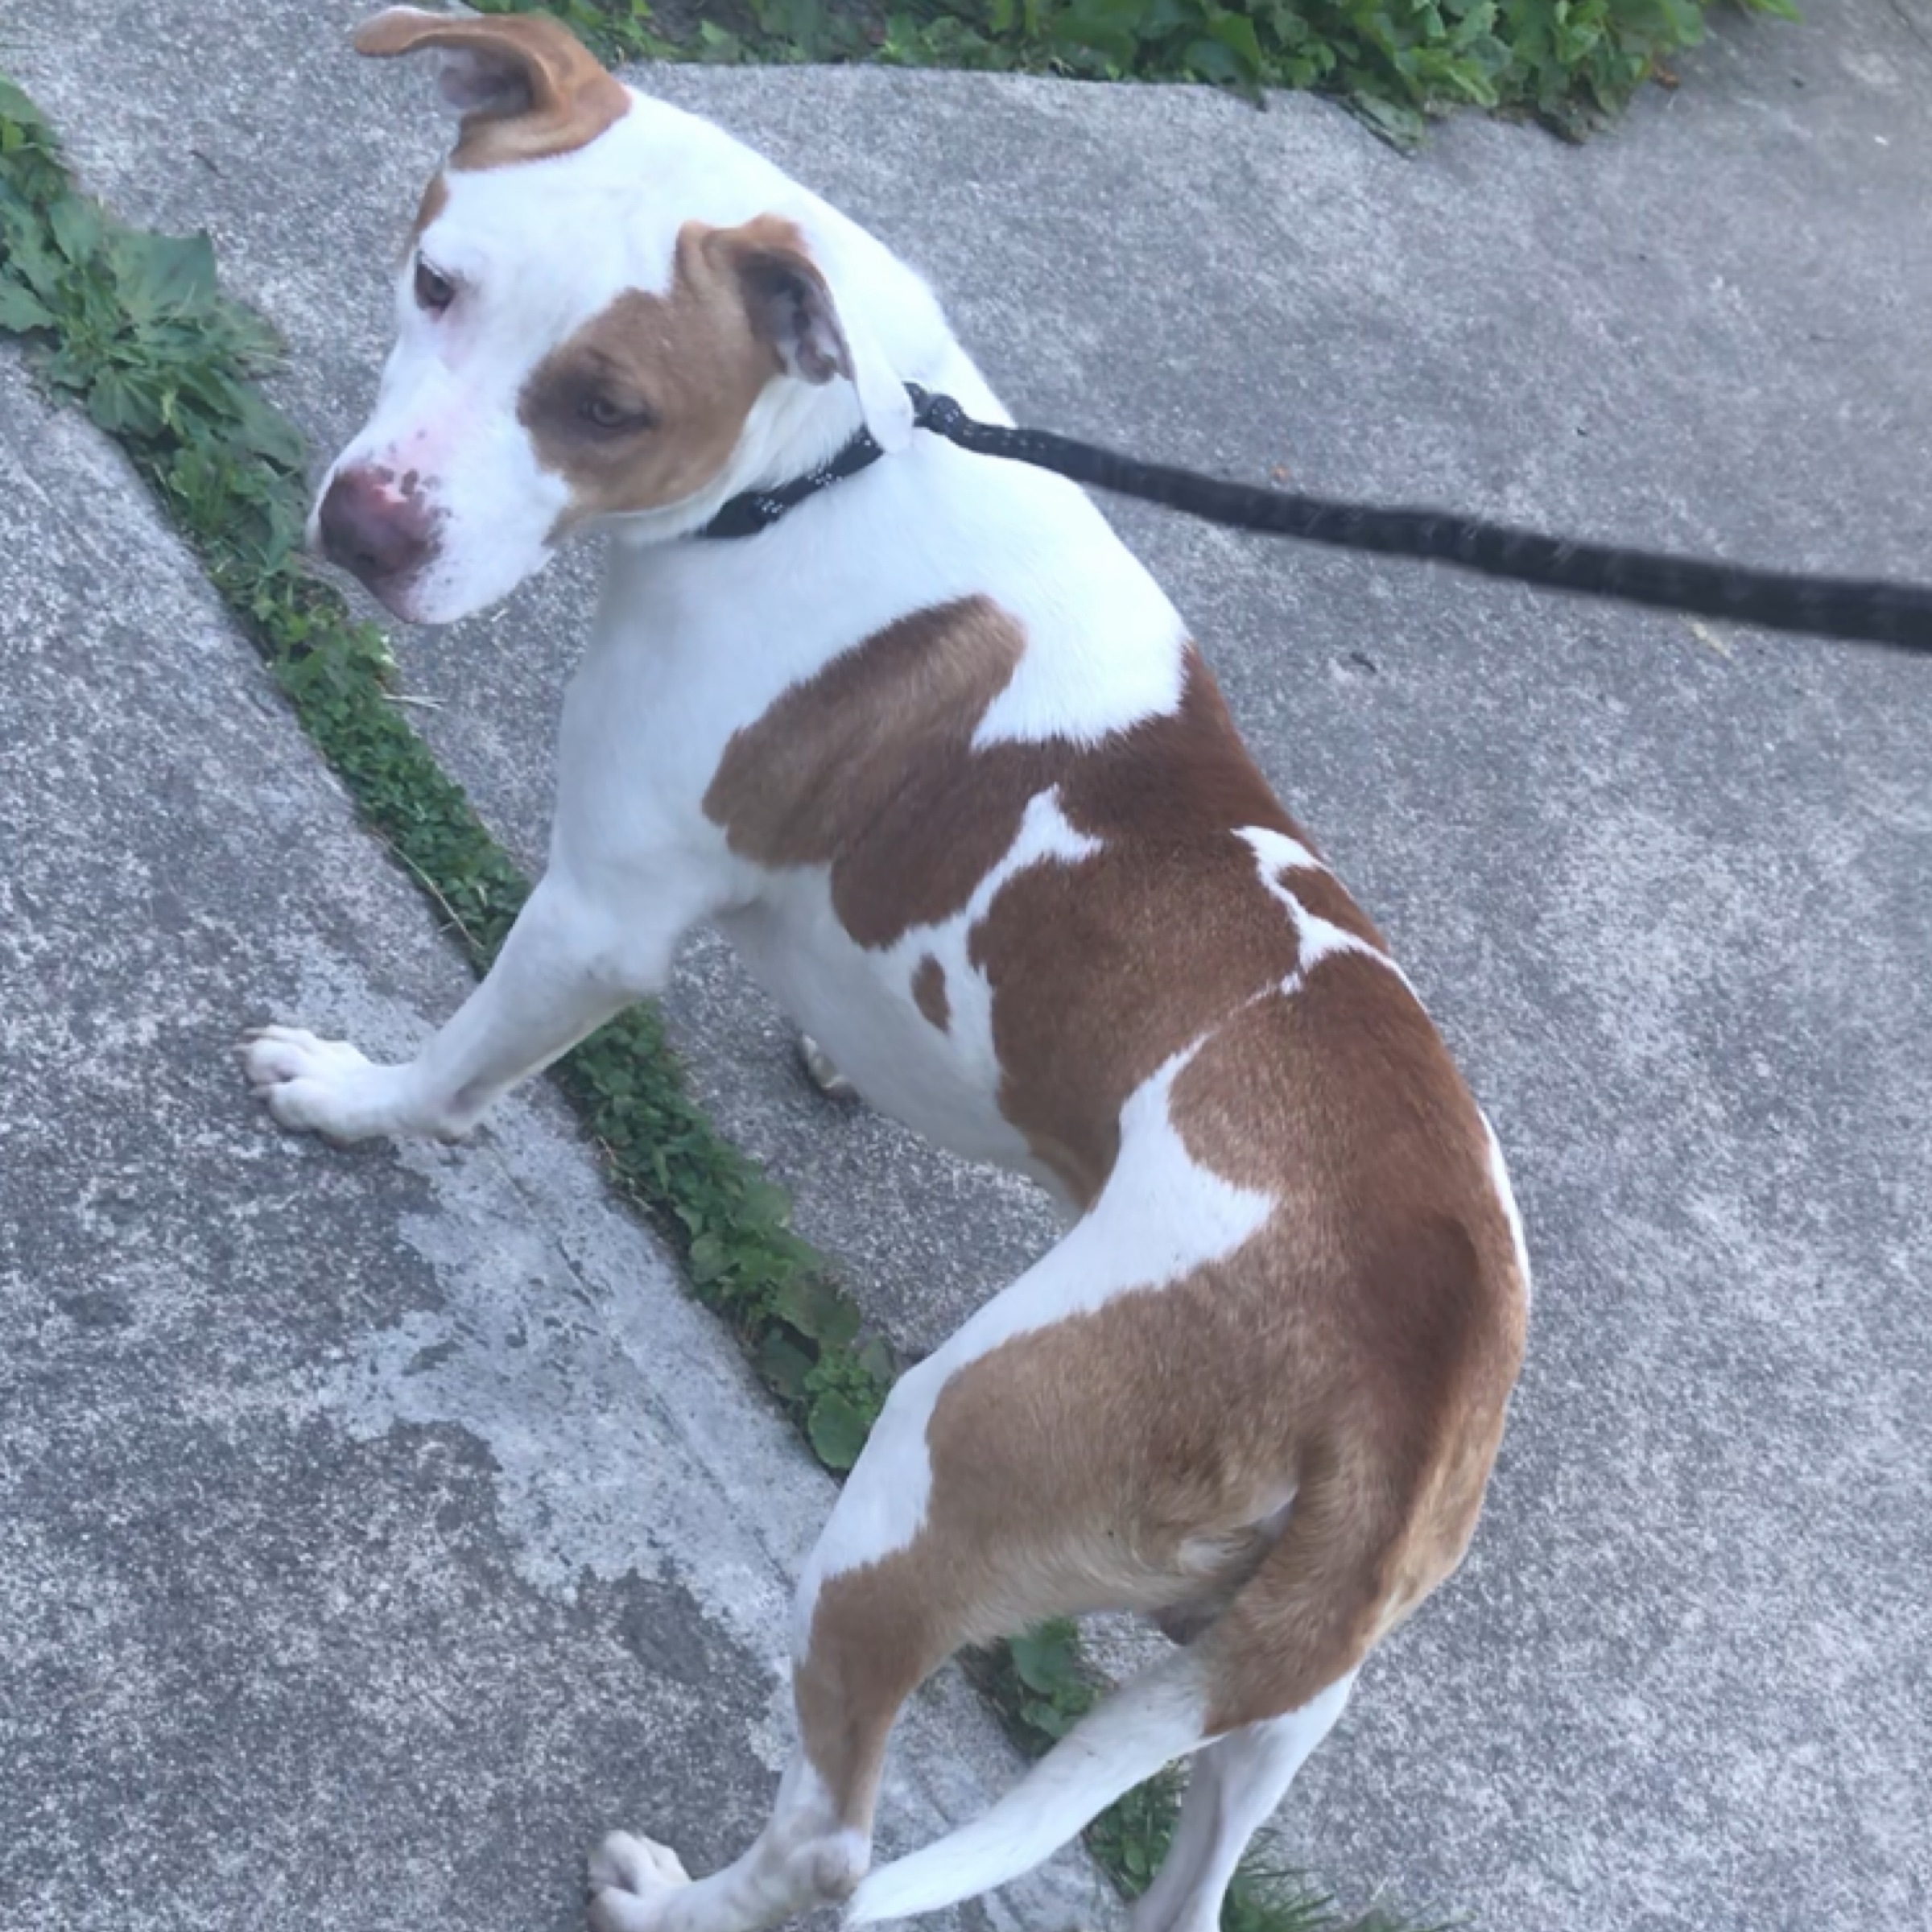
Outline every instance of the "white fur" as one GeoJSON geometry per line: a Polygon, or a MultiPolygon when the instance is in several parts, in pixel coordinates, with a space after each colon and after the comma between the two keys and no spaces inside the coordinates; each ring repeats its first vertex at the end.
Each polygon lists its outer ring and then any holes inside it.
{"type": "Polygon", "coordinates": [[[1265,884],[1278,898],[1288,897],[1278,877],[1282,871],[1295,869],[1327,873],[1331,869],[1302,842],[1272,828],[1252,827],[1238,829],[1237,834],[1255,852],[1265,884]]]}
{"type": "Polygon", "coordinates": [[[865,1877],[852,1896],[848,1916],[852,1924],[868,1924],[937,1909],[1017,1878],[1059,1849],[1115,1799],[1201,1743],[1207,1705],[1197,1656],[1184,1650],[1141,1674],[1109,1696],[990,1810],[960,1830],[865,1877]]]}
{"type": "Polygon", "coordinates": [[[1227,1734],[1195,1754],[1177,1830],[1152,1885],[1135,1904],[1130,1915],[1130,1932],[1218,1932],[1223,1897],[1249,1839],[1274,1810],[1307,1758],[1328,1733],[1346,1704],[1356,1675],[1351,1671],[1292,1713],[1227,1734]]]}
{"type": "MultiPolygon", "coordinates": [[[[401,265],[396,287],[397,334],[371,419],[328,472],[373,466],[419,478],[438,526],[435,563],[399,601],[398,614],[419,622],[448,622],[495,601],[547,560],[556,521],[568,497],[561,479],[543,470],[516,411],[519,393],[545,354],[630,290],[661,294],[670,287],[677,233],[688,221],[729,227],[770,213],[795,221],[833,293],[856,365],[853,384],[777,383],[764,395],[726,469],[691,499],[633,520],[637,536],[655,542],[698,526],[731,494],[795,474],[838,449],[862,419],[889,451],[903,450],[912,436],[905,379],[960,375],[935,303],[919,279],[863,231],[713,126],[660,102],[634,95],[631,109],[600,138],[572,153],[512,167],[447,172],[445,204],[419,240],[419,258],[458,286],[458,299],[443,315],[423,312],[412,294],[417,255],[401,265]],[[601,203],[595,221],[559,225],[555,210],[566,198],[601,203]]],[[[983,384],[966,382],[973,402],[993,406],[983,384]]]]}
{"type": "Polygon", "coordinates": [[[1486,1113],[1481,1118],[1488,1143],[1490,1178],[1510,1229],[1525,1307],[1532,1297],[1531,1272],[1524,1228],[1501,1145],[1486,1113]]]}
{"type": "Polygon", "coordinates": [[[870,1847],[865,1837],[841,1824],[830,1792],[803,1753],[795,1753],[783,1775],[771,1819],[750,1847],[729,1867],[693,1882],[671,1848],[630,1833],[611,1833],[592,1856],[590,1922],[594,1932],[745,1932],[852,1891],[867,1868],[870,1847]]]}
{"type": "Polygon", "coordinates": [[[1352,953],[1368,957],[1391,972],[1414,997],[1417,997],[1406,974],[1384,951],[1311,911],[1280,879],[1282,870],[1307,869],[1326,873],[1331,869],[1298,841],[1270,828],[1241,828],[1236,834],[1255,852],[1261,882],[1270,894],[1289,911],[1295,924],[1300,947],[1296,971],[1282,982],[1282,992],[1298,992],[1316,965],[1329,956],[1352,953]]]}

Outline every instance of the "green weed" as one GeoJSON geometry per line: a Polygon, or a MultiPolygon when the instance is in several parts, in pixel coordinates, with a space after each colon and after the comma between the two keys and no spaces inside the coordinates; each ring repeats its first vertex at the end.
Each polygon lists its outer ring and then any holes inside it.
{"type": "MultiPolygon", "coordinates": [[[[667,0],[660,14],[646,0],[551,0],[548,6],[609,59],[692,59],[719,62],[860,61],[1050,72],[1096,79],[1194,80],[1229,86],[1258,100],[1264,88],[1314,89],[1340,97],[1381,134],[1402,145],[1418,140],[1430,117],[1463,105],[1530,115],[1573,139],[1622,108],[1647,80],[1670,77],[1669,60],[1703,41],[1711,0],[724,0],[716,6],[667,0]]],[[[1798,19],[1795,0],[1728,0],[1740,10],[1798,19]]],[[[484,11],[531,10],[535,0],[476,0],[484,11]]]]}

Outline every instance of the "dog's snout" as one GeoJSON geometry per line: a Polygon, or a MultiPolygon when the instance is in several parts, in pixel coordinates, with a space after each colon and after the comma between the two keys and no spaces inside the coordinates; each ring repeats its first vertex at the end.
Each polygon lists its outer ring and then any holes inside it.
{"type": "Polygon", "coordinates": [[[317,519],[321,548],[328,559],[347,569],[371,587],[395,584],[407,577],[425,561],[431,549],[431,520],[418,493],[398,492],[387,472],[368,469],[345,470],[334,477],[323,498],[317,519]]]}

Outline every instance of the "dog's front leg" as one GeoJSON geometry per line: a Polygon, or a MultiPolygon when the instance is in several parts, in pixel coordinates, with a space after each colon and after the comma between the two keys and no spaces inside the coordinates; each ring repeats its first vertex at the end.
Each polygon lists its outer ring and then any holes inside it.
{"type": "Polygon", "coordinates": [[[304,1030],[273,1025],[252,1035],[242,1049],[246,1077],[281,1125],[346,1142],[378,1135],[461,1137],[506,1088],[543,1067],[630,1002],[662,989],[678,938],[701,908],[677,917],[670,910],[675,894],[653,894],[646,911],[634,896],[621,904],[622,916],[553,871],[532,893],[485,981],[414,1060],[402,1065],[374,1065],[349,1043],[321,1040],[304,1030]]]}

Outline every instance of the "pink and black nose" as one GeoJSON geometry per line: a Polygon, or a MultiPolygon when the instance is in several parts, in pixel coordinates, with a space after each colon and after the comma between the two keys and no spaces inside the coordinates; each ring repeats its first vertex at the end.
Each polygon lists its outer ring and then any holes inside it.
{"type": "Polygon", "coordinates": [[[357,468],[338,473],[326,491],[318,512],[317,525],[323,555],[378,592],[405,584],[427,561],[431,549],[432,520],[418,490],[398,488],[390,471],[357,468]]]}

